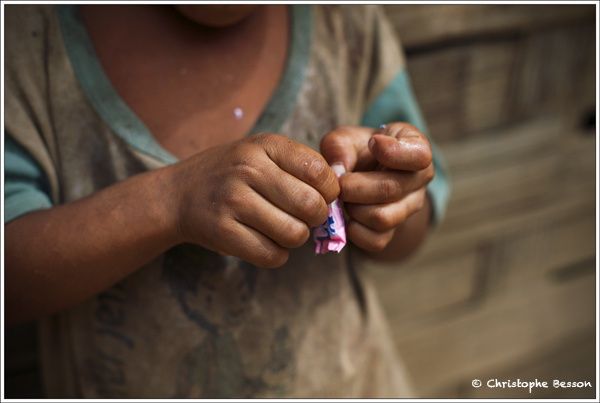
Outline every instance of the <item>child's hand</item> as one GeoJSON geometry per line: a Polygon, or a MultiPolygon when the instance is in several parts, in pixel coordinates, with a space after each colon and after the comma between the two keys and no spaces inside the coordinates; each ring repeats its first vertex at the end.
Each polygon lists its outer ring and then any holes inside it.
{"type": "Polygon", "coordinates": [[[173,220],[177,226],[181,242],[196,243],[222,254],[236,256],[262,267],[279,267],[288,260],[288,248],[300,247],[310,236],[310,228],[321,224],[327,219],[327,205],[339,195],[339,185],[335,174],[321,155],[308,147],[280,135],[263,134],[244,139],[234,143],[212,148],[172,167],[171,179],[175,188],[172,202],[176,215],[173,220]]]}
{"type": "Polygon", "coordinates": [[[414,127],[405,123],[393,123],[378,131],[362,127],[341,127],[327,134],[321,142],[321,152],[330,164],[340,162],[344,164],[348,173],[340,178],[341,198],[345,203],[345,208],[351,219],[346,227],[348,237],[355,245],[370,252],[380,252],[390,243],[398,226],[405,222],[408,217],[417,212],[423,207],[426,199],[426,185],[432,180],[434,173],[431,148],[427,138],[414,127]]]}

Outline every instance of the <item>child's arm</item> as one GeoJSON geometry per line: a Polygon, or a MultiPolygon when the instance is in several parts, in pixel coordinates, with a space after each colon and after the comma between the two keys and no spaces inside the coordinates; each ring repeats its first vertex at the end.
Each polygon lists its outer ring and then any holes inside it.
{"type": "Polygon", "coordinates": [[[169,170],[160,170],[140,175],[105,189],[89,197],[67,204],[27,214],[5,225],[5,240],[6,320],[8,324],[27,320],[42,315],[59,311],[107,288],[177,242],[179,237],[173,223],[175,210],[169,208],[171,193],[167,182],[169,170]]]}
{"type": "Polygon", "coordinates": [[[6,319],[9,324],[23,321],[67,308],[109,287],[170,247],[183,242],[195,243],[222,254],[237,256],[258,266],[273,267],[282,265],[288,258],[288,249],[302,245],[309,238],[309,227],[321,224],[327,218],[327,204],[338,196],[339,188],[337,178],[321,155],[307,147],[278,135],[260,135],[208,150],[178,164],[136,176],[77,201],[20,217],[5,226],[6,319]]]}
{"type": "Polygon", "coordinates": [[[427,184],[433,179],[434,171],[431,146],[425,135],[413,126],[405,123],[393,123],[378,131],[364,127],[340,127],[324,137],[321,143],[321,151],[329,163],[342,162],[349,172],[340,178],[341,197],[350,219],[346,226],[346,232],[349,240],[376,259],[395,260],[404,258],[414,251],[425,238],[429,224],[431,212],[430,204],[426,189],[427,184]]]}

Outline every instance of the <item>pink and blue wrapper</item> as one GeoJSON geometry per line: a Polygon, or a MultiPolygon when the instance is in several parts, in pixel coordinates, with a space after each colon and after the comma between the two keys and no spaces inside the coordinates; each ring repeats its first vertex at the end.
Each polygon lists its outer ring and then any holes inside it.
{"type": "MultiPolygon", "coordinates": [[[[343,249],[346,244],[346,233],[344,217],[342,207],[341,200],[335,199],[328,207],[328,214],[327,221],[320,226],[315,228],[313,232],[313,238],[315,242],[315,254],[324,254],[332,252],[338,253],[343,249]]],[[[345,167],[341,164],[335,164],[331,166],[338,178],[345,173],[345,167]]]]}

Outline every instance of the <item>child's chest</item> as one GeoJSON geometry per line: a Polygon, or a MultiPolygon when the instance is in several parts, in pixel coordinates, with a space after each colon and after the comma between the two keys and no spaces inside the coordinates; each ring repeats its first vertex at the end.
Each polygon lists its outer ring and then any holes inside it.
{"type": "Polygon", "coordinates": [[[134,10],[122,8],[118,12],[106,13],[104,6],[101,11],[84,8],[84,19],[104,70],[117,92],[148,128],[159,143],[178,158],[185,158],[211,147],[240,139],[250,131],[266,106],[279,81],[285,67],[288,42],[288,21],[286,8],[282,6],[262,9],[237,26],[219,30],[202,28],[178,15],[170,7],[138,7],[134,10]]]}

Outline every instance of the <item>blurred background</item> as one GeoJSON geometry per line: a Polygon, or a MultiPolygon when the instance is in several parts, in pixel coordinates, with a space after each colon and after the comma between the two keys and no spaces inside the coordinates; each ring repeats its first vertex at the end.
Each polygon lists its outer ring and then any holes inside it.
{"type": "MultiPolygon", "coordinates": [[[[497,397],[572,398],[594,398],[595,389],[537,389],[530,395],[526,389],[472,388],[472,379],[490,379],[591,380],[595,387],[595,220],[595,109],[595,10],[593,5],[404,5],[385,7],[404,46],[415,91],[434,138],[446,155],[454,189],[446,218],[417,256],[398,269],[373,264],[369,273],[377,285],[390,320],[396,343],[418,392],[424,397],[469,398],[497,397]]],[[[6,360],[6,396],[41,397],[37,359],[37,344],[33,324],[7,331],[6,348],[13,352],[6,360]]]]}
{"type": "Polygon", "coordinates": [[[425,397],[455,397],[594,398],[596,389],[537,389],[530,395],[527,389],[472,388],[472,379],[527,380],[589,380],[596,386],[595,299],[595,172],[596,128],[595,10],[593,5],[403,5],[385,7],[405,48],[414,89],[429,126],[430,131],[447,159],[453,190],[445,221],[415,258],[398,268],[373,265],[371,270],[392,325],[395,340],[417,390],[425,397]]]}

